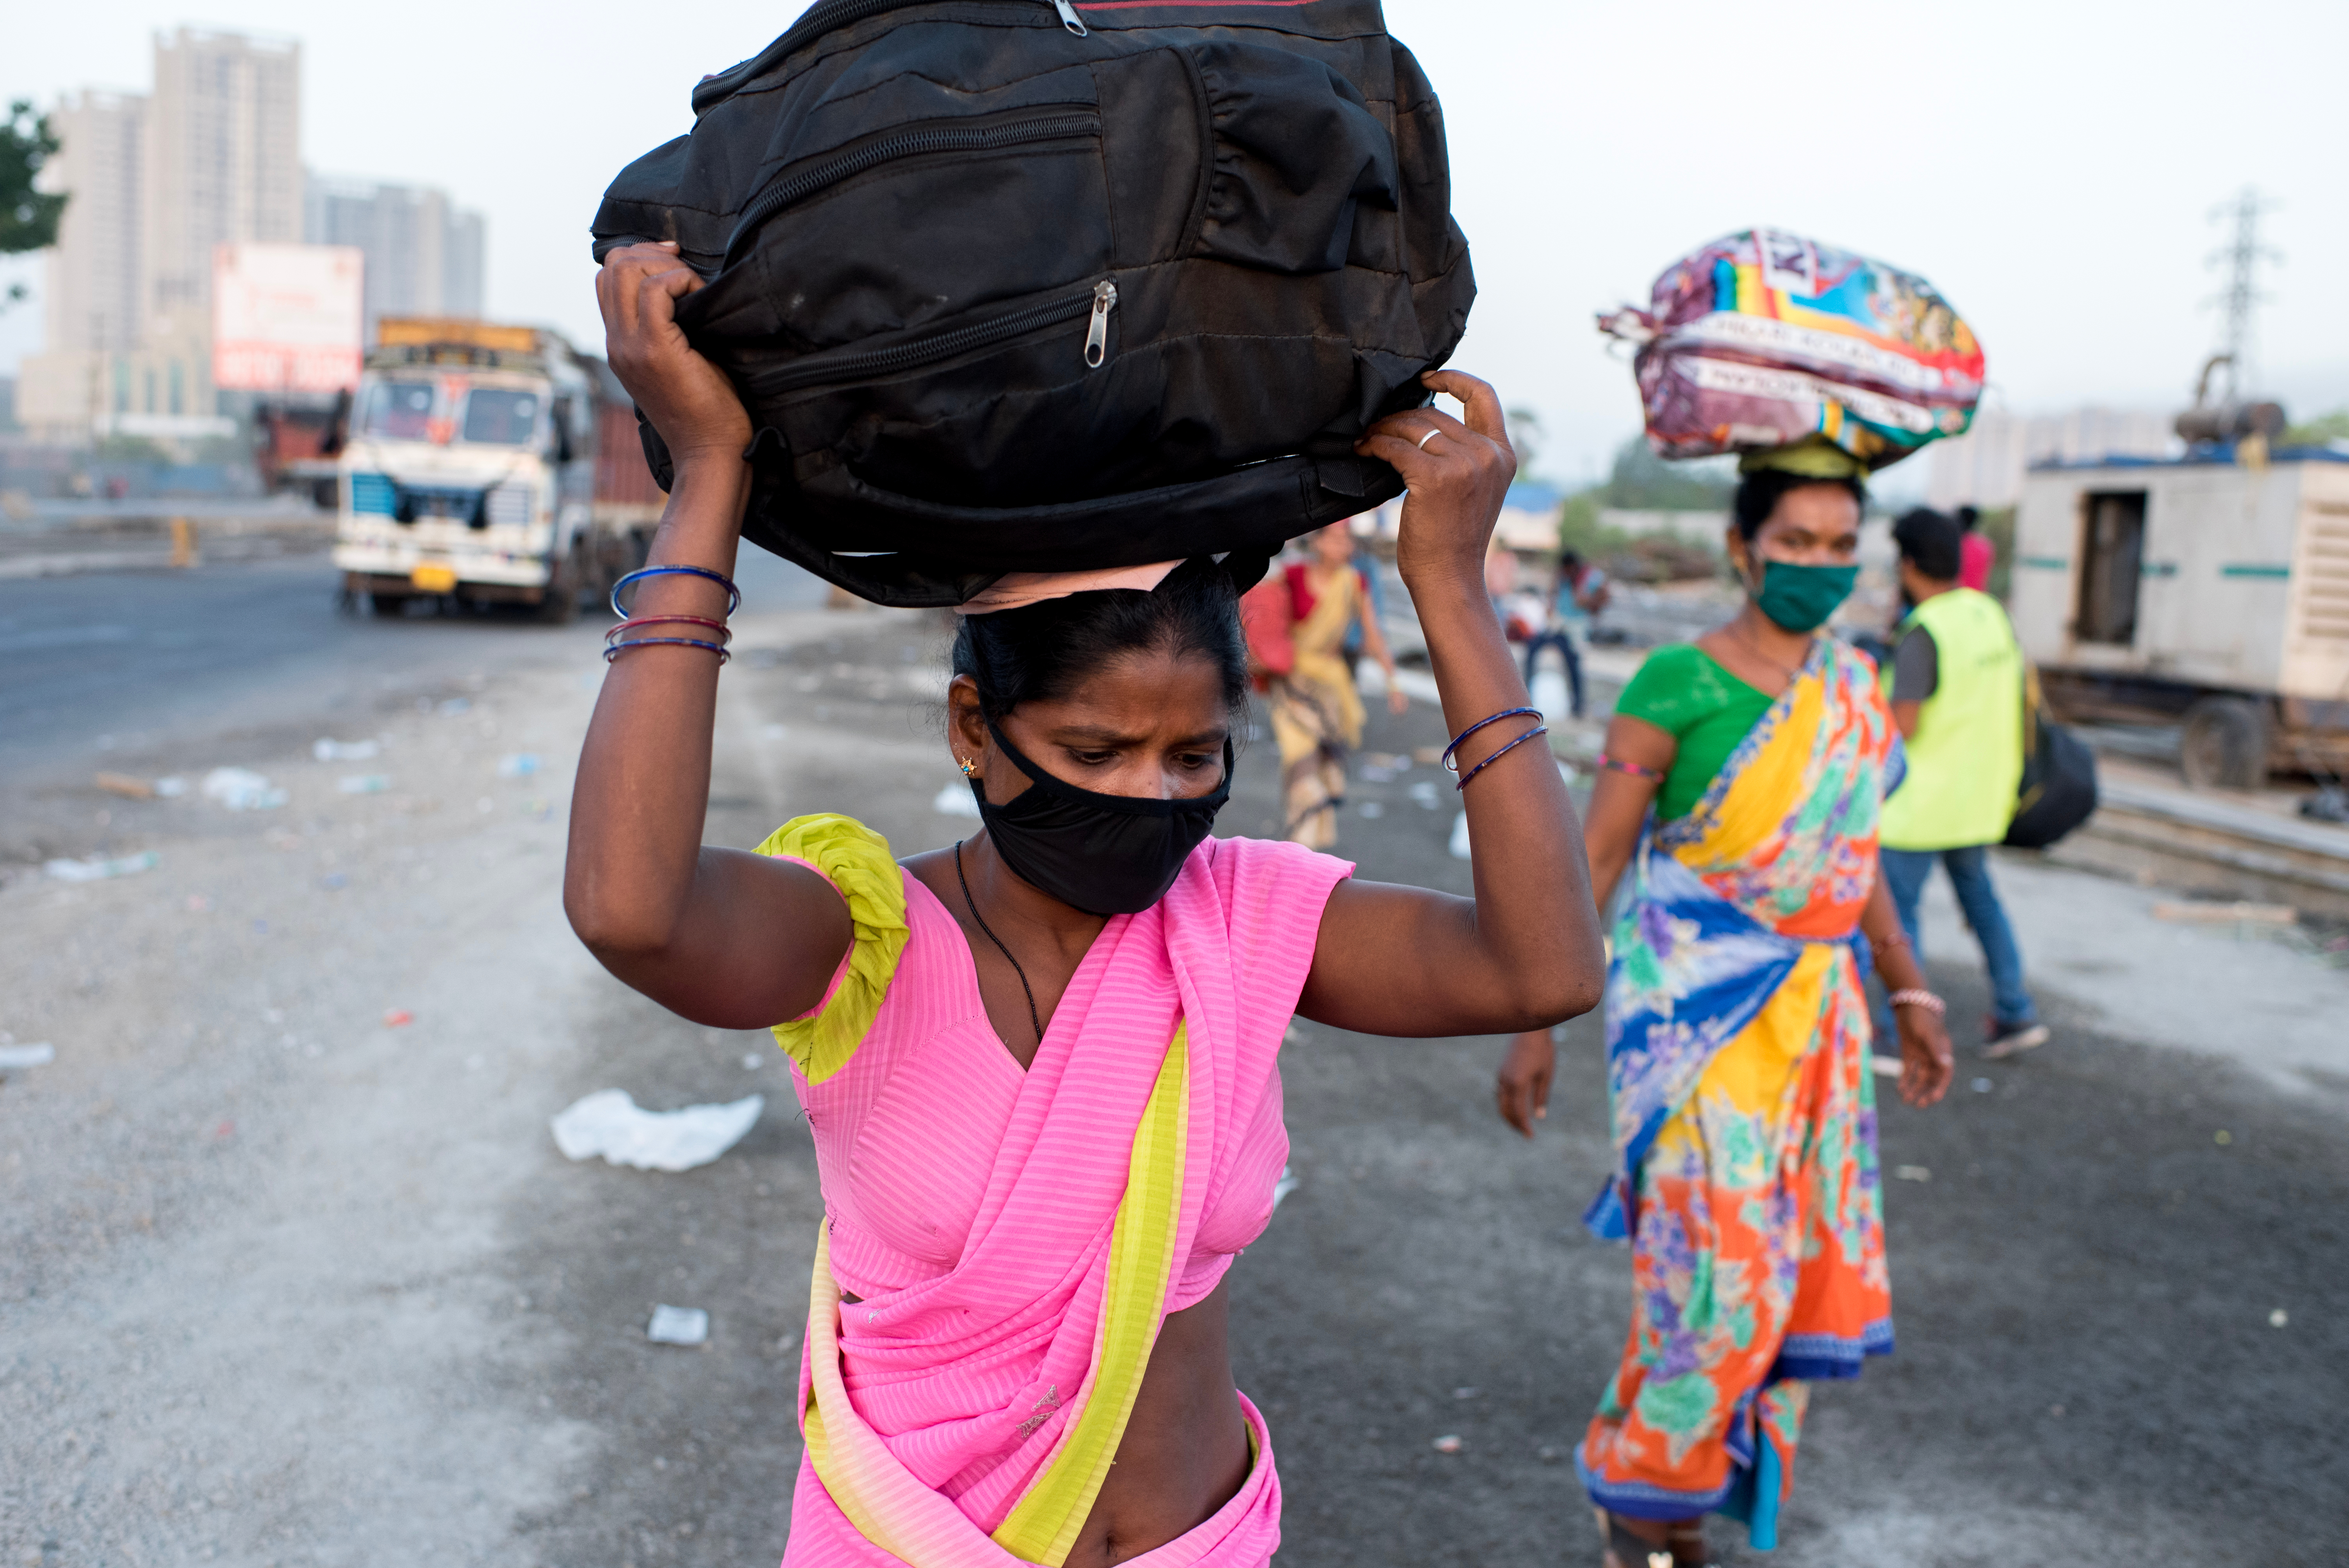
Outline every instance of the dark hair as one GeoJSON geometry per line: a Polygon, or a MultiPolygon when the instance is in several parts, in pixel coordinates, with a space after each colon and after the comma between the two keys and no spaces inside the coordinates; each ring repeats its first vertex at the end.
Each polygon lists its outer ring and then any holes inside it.
{"type": "Polygon", "coordinates": [[[1971,504],[1959,507],[1953,515],[1961,531],[1970,532],[1976,531],[1980,521],[1980,510],[1971,504]]]}
{"type": "Polygon", "coordinates": [[[1561,552],[1559,562],[1561,568],[1569,570],[1582,564],[1583,558],[1578,552],[1572,549],[1567,549],[1561,552]]]}
{"type": "Polygon", "coordinates": [[[1222,564],[1202,557],[1183,562],[1152,592],[1121,589],[1081,593],[991,614],[961,616],[951,655],[951,672],[975,681],[982,714],[995,721],[1026,702],[1049,701],[1064,696],[1086,677],[1123,655],[1143,650],[1206,657],[1218,668],[1226,708],[1237,715],[1246,708],[1247,668],[1233,579],[1222,564]]]}
{"type": "Polygon", "coordinates": [[[1740,536],[1750,542],[1788,492],[1811,485],[1828,484],[1846,490],[1864,512],[1867,502],[1866,485],[1857,477],[1821,479],[1766,468],[1743,476],[1733,498],[1733,513],[1740,536]]]}
{"type": "Polygon", "coordinates": [[[1956,520],[1936,511],[1920,507],[1904,513],[1894,525],[1893,535],[1902,559],[1911,562],[1924,576],[1938,582],[1954,581],[1961,575],[1962,554],[1962,531],[1956,520]]]}

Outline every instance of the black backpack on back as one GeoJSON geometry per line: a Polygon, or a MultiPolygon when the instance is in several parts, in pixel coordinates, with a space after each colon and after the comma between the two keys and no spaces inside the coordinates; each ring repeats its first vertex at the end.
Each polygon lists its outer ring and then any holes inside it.
{"type": "MultiPolygon", "coordinates": [[[[1457,346],[1475,292],[1465,240],[1450,218],[1448,167],[1439,105],[1412,57],[1387,35],[1378,0],[1071,5],[1067,0],[821,0],[770,47],[694,90],[695,129],[629,165],[608,189],[594,226],[595,255],[640,240],[672,240],[708,285],[680,304],[679,324],[740,390],[757,432],[747,538],[872,601],[907,605],[958,604],[1007,571],[1079,571],[1224,552],[1262,558],[1289,538],[1400,494],[1393,469],[1351,450],[1371,421],[1428,400],[1416,377],[1457,346]]],[[[666,487],[669,456],[647,427],[647,455],[666,487]]]]}
{"type": "Polygon", "coordinates": [[[2023,726],[2024,769],[2018,788],[2017,810],[2003,842],[2012,848],[2044,849],[2061,840],[2093,815],[2100,801],[2095,752],[2073,732],[2054,721],[2047,712],[2035,670],[2026,669],[2023,726]]]}

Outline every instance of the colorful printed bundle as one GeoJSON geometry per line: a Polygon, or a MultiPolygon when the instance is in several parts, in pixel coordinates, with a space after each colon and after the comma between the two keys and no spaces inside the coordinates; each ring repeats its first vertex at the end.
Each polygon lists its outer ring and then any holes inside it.
{"type": "Polygon", "coordinates": [[[1599,319],[1601,331],[1638,345],[1635,366],[1651,443],[1667,459],[1758,452],[1801,445],[1833,445],[1870,470],[1896,461],[1938,438],[1964,433],[1982,394],[1985,359],[1973,333],[1926,280],[1881,263],[1775,231],[1754,230],[1729,235],[1674,263],[1655,282],[1650,311],[1625,308],[1599,319]]]}

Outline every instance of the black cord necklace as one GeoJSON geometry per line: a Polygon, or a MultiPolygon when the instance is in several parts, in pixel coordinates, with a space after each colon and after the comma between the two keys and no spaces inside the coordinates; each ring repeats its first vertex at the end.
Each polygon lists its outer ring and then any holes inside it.
{"type": "Polygon", "coordinates": [[[957,841],[956,855],[958,879],[969,911],[981,930],[1010,964],[1020,982],[1040,1047],[1044,1034],[1031,987],[1023,969],[1008,947],[988,924],[978,910],[970,891],[963,864],[962,841],[957,841]]]}

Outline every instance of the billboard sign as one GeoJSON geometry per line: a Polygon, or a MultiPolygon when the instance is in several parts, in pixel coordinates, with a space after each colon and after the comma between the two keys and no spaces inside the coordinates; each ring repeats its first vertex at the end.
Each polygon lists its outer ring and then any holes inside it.
{"type": "Polygon", "coordinates": [[[329,393],[357,387],[361,365],[363,336],[363,253],[356,247],[231,242],[214,247],[212,380],[218,388],[244,391],[329,393]]]}

